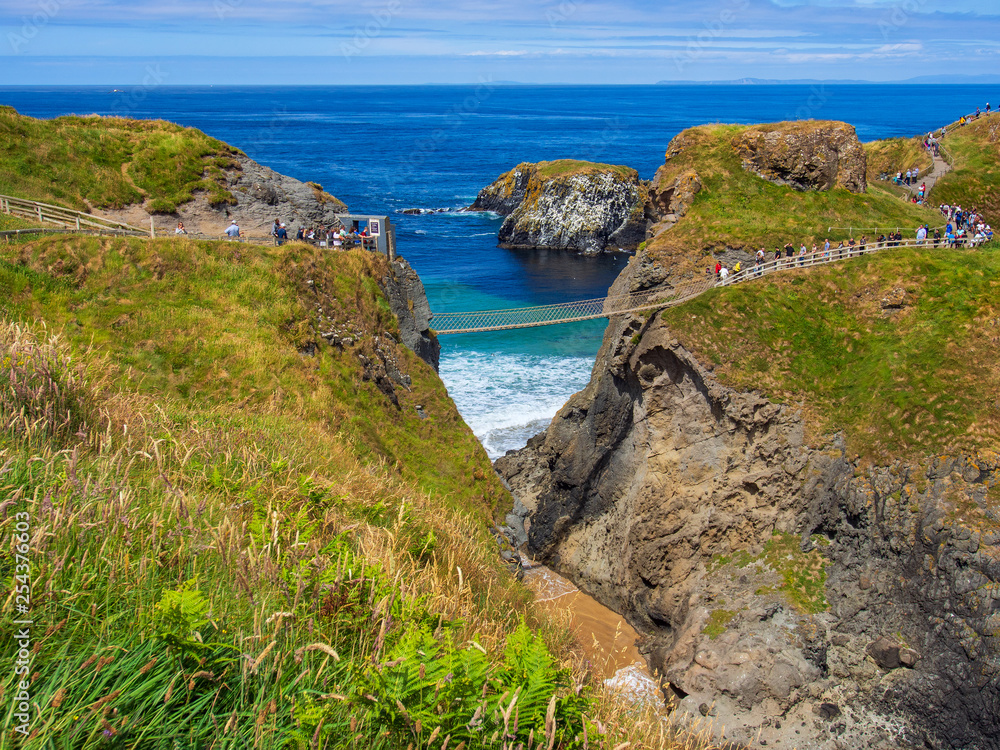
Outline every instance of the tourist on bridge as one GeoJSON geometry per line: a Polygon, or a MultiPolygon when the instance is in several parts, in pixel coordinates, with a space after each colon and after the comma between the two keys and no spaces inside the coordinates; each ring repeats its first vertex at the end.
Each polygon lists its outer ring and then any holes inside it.
{"type": "Polygon", "coordinates": [[[229,226],[225,231],[225,232],[231,240],[239,238],[241,234],[240,228],[234,218],[229,226]]]}
{"type": "Polygon", "coordinates": [[[187,234],[187,232],[182,221],[178,221],[177,227],[175,230],[175,235],[187,234]]]}
{"type": "Polygon", "coordinates": [[[730,274],[729,269],[724,266],[722,266],[719,272],[719,277],[722,282],[725,282],[728,278],[730,274]]]}
{"type": "Polygon", "coordinates": [[[288,241],[288,236],[287,229],[285,224],[281,223],[277,231],[275,238],[276,243],[279,247],[284,244],[288,241]]]}

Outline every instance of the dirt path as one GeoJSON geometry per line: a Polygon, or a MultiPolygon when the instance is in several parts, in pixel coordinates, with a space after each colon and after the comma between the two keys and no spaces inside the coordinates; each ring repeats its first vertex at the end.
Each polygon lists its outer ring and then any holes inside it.
{"type": "Polygon", "coordinates": [[[951,166],[940,156],[934,154],[933,159],[933,167],[931,172],[920,178],[911,185],[902,187],[908,188],[909,192],[914,194],[918,192],[920,184],[926,184],[925,200],[932,190],[935,183],[951,170],[951,166]]]}

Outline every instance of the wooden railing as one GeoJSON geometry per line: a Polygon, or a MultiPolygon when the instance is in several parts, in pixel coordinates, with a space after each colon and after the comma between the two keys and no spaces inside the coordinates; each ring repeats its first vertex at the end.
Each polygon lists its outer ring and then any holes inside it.
{"type": "MultiPolygon", "coordinates": [[[[791,270],[825,264],[869,254],[886,249],[893,249],[913,247],[930,248],[943,248],[953,245],[944,237],[937,239],[929,237],[923,240],[911,239],[901,240],[869,241],[863,248],[859,245],[852,247],[831,247],[829,251],[819,250],[815,253],[808,252],[804,255],[795,255],[778,259],[741,269],[738,273],[730,274],[725,280],[721,280],[714,286],[726,286],[755,279],[773,272],[791,270]]],[[[986,242],[976,243],[968,234],[959,245],[963,247],[978,246],[986,242]]]]}
{"type": "Polygon", "coordinates": [[[41,202],[22,199],[10,196],[0,195],[0,212],[10,215],[41,222],[58,224],[65,228],[79,230],[88,229],[121,231],[149,236],[150,232],[118,221],[41,202]]]}

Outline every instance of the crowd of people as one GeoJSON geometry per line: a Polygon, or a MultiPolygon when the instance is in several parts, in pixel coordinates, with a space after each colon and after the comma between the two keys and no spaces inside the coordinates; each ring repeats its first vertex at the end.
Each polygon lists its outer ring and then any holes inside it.
{"type": "Polygon", "coordinates": [[[939,208],[946,221],[945,236],[951,246],[961,247],[967,245],[971,247],[975,247],[993,239],[993,230],[982,215],[973,207],[967,210],[958,205],[942,204],[939,208]]]}
{"type": "MultiPolygon", "coordinates": [[[[879,233],[873,240],[864,235],[857,239],[851,237],[835,244],[828,238],[821,244],[813,243],[810,249],[803,241],[797,250],[791,242],[775,248],[772,254],[762,247],[757,250],[752,267],[743,268],[741,262],[736,262],[731,270],[717,259],[714,267],[706,266],[705,275],[723,282],[762,275],[769,259],[773,260],[774,269],[810,265],[814,263],[858,256],[874,250],[901,246],[904,241],[904,234],[897,229],[886,233],[879,233]]],[[[948,222],[945,227],[932,229],[926,224],[918,227],[915,233],[915,244],[937,247],[975,247],[993,239],[993,230],[975,210],[965,212],[959,207],[942,205],[941,210],[948,222]]]]}
{"type": "MultiPolygon", "coordinates": [[[[350,230],[341,222],[336,224],[299,227],[295,236],[296,240],[340,249],[361,244],[369,237],[368,227],[360,227],[357,221],[350,230]]],[[[290,238],[287,225],[276,217],[271,227],[270,234],[276,246],[280,246],[288,242],[290,238]]],[[[234,218],[225,232],[229,239],[239,239],[245,235],[234,218]]],[[[187,234],[182,222],[179,222],[175,234],[187,234]]]]}

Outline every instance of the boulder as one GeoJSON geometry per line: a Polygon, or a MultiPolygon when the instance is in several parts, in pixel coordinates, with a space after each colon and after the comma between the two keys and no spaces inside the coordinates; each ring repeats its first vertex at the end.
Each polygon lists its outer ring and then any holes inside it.
{"type": "Polygon", "coordinates": [[[867,161],[865,153],[853,127],[845,123],[808,121],[762,125],[747,128],[734,138],[733,145],[743,164],[743,168],[771,182],[792,187],[801,191],[825,191],[839,186],[855,193],[865,193],[867,161]]]}
{"type": "Polygon", "coordinates": [[[919,658],[919,654],[914,650],[906,647],[902,644],[896,643],[887,638],[883,637],[868,645],[867,652],[880,667],[885,670],[890,670],[902,667],[913,668],[919,658]]]}

